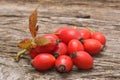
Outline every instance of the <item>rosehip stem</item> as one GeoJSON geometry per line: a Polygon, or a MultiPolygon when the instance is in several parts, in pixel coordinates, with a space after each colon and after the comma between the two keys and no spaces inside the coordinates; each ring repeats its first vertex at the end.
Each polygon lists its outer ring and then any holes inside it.
{"type": "Polygon", "coordinates": [[[71,58],[75,58],[77,56],[76,53],[77,52],[73,52],[70,56],[71,58]]]}
{"type": "Polygon", "coordinates": [[[52,33],[58,36],[61,34],[56,33],[52,33]]]}
{"type": "Polygon", "coordinates": [[[77,26],[73,26],[74,29],[77,29],[77,26]]]}
{"type": "Polygon", "coordinates": [[[60,55],[58,53],[54,53],[54,57],[57,59],[60,55]]]}
{"type": "Polygon", "coordinates": [[[23,49],[23,50],[17,53],[15,59],[15,60],[17,63],[20,59],[21,55],[25,54],[28,50],[27,49],[23,49]]]}
{"type": "Polygon", "coordinates": [[[84,38],[81,37],[79,40],[83,45],[84,43],[84,38]]]}
{"type": "Polygon", "coordinates": [[[88,27],[85,27],[93,33],[95,32],[92,28],[88,27]]]}

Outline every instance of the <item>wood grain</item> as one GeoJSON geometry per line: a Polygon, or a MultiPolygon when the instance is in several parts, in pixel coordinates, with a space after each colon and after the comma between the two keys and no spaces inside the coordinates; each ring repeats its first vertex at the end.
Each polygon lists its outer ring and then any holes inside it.
{"type": "Polygon", "coordinates": [[[51,70],[47,72],[39,72],[34,69],[30,64],[30,59],[28,55],[29,54],[24,55],[20,61],[19,63],[14,62],[14,58],[16,53],[21,50],[17,47],[17,43],[23,39],[27,37],[31,37],[28,27],[28,22],[29,16],[38,4],[37,2],[24,2],[24,0],[19,1],[17,2],[14,0],[2,0],[0,2],[0,55],[0,80],[93,80],[91,79],[98,80],[120,80],[120,28],[120,5],[119,7],[120,1],[118,0],[103,0],[95,1],[89,0],[91,1],[83,0],[79,0],[73,1],[75,0],[70,0],[68,3],[67,0],[63,1],[64,4],[57,3],[61,1],[62,0],[56,0],[56,2],[48,3],[41,4],[41,7],[38,9],[39,13],[38,21],[39,29],[39,35],[46,33],[53,33],[54,31],[62,26],[77,26],[79,30],[80,29],[85,28],[83,27],[89,26],[96,30],[101,32],[105,34],[107,39],[107,43],[104,51],[102,51],[100,55],[94,57],[94,68],[88,71],[78,70],[77,71],[75,67],[70,73],[66,74],[61,74],[55,71],[55,69],[51,70]]]}

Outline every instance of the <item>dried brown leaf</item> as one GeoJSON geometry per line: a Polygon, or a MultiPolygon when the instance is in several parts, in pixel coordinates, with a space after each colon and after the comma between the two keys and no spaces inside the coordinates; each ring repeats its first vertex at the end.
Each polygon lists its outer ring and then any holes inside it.
{"type": "Polygon", "coordinates": [[[31,42],[32,44],[32,40],[27,38],[18,43],[18,47],[25,49],[30,49],[32,46],[31,42]]]}
{"type": "Polygon", "coordinates": [[[37,22],[37,8],[36,8],[29,17],[29,27],[32,37],[35,38],[37,34],[38,30],[38,26],[36,26],[37,22]]]}
{"type": "Polygon", "coordinates": [[[42,36],[40,37],[35,38],[35,43],[39,46],[44,46],[50,43],[51,41],[49,39],[42,36]]]}

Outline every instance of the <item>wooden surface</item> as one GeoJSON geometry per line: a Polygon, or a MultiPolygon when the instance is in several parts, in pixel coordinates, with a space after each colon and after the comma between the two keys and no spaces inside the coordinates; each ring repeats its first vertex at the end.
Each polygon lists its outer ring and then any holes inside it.
{"type": "Polygon", "coordinates": [[[61,26],[78,26],[78,29],[81,29],[85,27],[85,26],[89,26],[96,30],[101,32],[104,33],[107,39],[107,42],[105,50],[99,55],[94,57],[94,68],[88,71],[78,70],[77,71],[75,67],[70,73],[65,74],[61,74],[55,71],[54,69],[50,71],[46,72],[39,72],[34,69],[30,64],[30,59],[27,54],[23,56],[19,63],[14,62],[14,58],[16,53],[22,49],[17,48],[17,43],[23,39],[27,37],[30,37],[30,35],[28,27],[28,17],[38,4],[37,2],[27,2],[30,0],[23,0],[19,1],[15,0],[1,0],[0,3],[0,80],[93,80],[120,80],[120,4],[119,6],[120,2],[119,0],[101,0],[97,1],[89,0],[91,1],[85,0],[69,0],[71,1],[66,0],[64,1],[60,0],[56,0],[56,2],[48,3],[44,4],[38,9],[39,13],[39,19],[38,23],[39,27],[39,35],[46,33],[51,33],[61,26]]]}

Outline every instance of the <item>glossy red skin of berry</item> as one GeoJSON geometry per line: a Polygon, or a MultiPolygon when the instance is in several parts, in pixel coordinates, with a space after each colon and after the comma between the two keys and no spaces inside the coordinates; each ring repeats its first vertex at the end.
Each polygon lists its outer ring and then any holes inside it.
{"type": "Polygon", "coordinates": [[[36,46],[36,47],[31,49],[29,52],[29,54],[32,59],[38,55],[38,54],[45,53],[51,53],[54,49],[55,48],[58,46],[54,47],[49,47],[53,45],[46,45],[44,46],[36,46]]]}
{"type": "Polygon", "coordinates": [[[74,52],[79,51],[83,51],[84,50],[84,46],[83,45],[80,41],[76,39],[72,39],[68,44],[68,53],[69,55],[73,53],[74,52]]]}
{"type": "Polygon", "coordinates": [[[54,34],[44,34],[43,36],[47,38],[49,38],[55,40],[59,40],[58,36],[57,36],[54,34]]]}
{"type": "Polygon", "coordinates": [[[41,36],[44,36],[42,37],[48,38],[51,42],[48,44],[44,46],[36,46],[35,49],[37,52],[38,53],[50,53],[56,49],[57,45],[57,40],[59,40],[59,39],[56,35],[52,34],[45,34],[41,36]]]}
{"type": "Polygon", "coordinates": [[[78,30],[73,28],[71,29],[65,30],[61,32],[60,37],[60,38],[64,43],[68,44],[69,41],[73,39],[80,39],[81,37],[81,36],[78,30]]]}
{"type": "Polygon", "coordinates": [[[86,51],[91,55],[95,55],[99,54],[102,48],[102,44],[97,40],[93,39],[88,39],[83,41],[85,42],[83,43],[84,45],[85,52],[86,51]]]}
{"type": "Polygon", "coordinates": [[[105,45],[106,43],[106,39],[104,35],[102,33],[98,32],[94,32],[92,36],[92,39],[95,39],[101,42],[102,45],[105,45]]]}
{"type": "Polygon", "coordinates": [[[42,53],[38,55],[32,60],[32,66],[36,69],[40,71],[46,71],[52,68],[53,66],[54,68],[55,63],[55,59],[53,55],[49,53],[42,53]]]}
{"type": "Polygon", "coordinates": [[[66,55],[67,53],[67,45],[65,43],[61,42],[59,42],[56,49],[55,50],[54,52],[53,50],[53,54],[56,58],[62,55],[66,55]]]}
{"type": "Polygon", "coordinates": [[[74,65],[79,69],[85,69],[83,70],[91,69],[93,66],[93,58],[89,55],[90,54],[84,51],[79,51],[74,53],[73,52],[74,56],[72,58],[74,65]]]}
{"type": "Polygon", "coordinates": [[[39,54],[36,50],[37,49],[33,48],[29,51],[29,54],[32,60],[33,59],[39,54]]]}
{"type": "Polygon", "coordinates": [[[60,35],[62,31],[67,30],[72,28],[68,27],[64,26],[65,27],[62,27],[56,30],[56,31],[53,33],[59,37],[59,35],[60,35]]]}
{"type": "Polygon", "coordinates": [[[68,72],[72,70],[73,64],[72,59],[68,56],[66,55],[62,55],[58,57],[55,62],[55,67],[58,72],[68,72]],[[63,70],[62,68],[63,66],[63,70]]]}
{"type": "Polygon", "coordinates": [[[80,32],[80,34],[84,40],[86,39],[90,39],[91,37],[91,32],[87,29],[82,29],[78,31],[80,32]]]}

